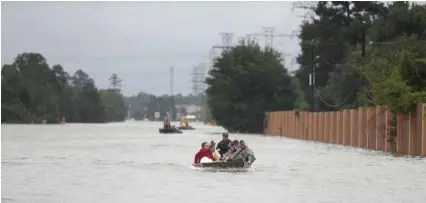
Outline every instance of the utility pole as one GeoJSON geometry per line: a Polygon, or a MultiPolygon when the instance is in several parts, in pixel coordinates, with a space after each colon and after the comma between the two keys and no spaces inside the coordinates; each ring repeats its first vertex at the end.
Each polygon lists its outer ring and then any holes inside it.
{"type": "Polygon", "coordinates": [[[126,113],[128,113],[127,117],[129,117],[126,119],[130,120],[131,118],[131,104],[129,104],[128,107],[128,112],[126,113]]]}
{"type": "Polygon", "coordinates": [[[174,85],[174,68],[172,65],[170,68],[170,91],[171,99],[170,116],[170,120],[174,120],[173,113],[173,109],[175,108],[174,97],[173,87],[174,85]]]}
{"type": "Polygon", "coordinates": [[[311,61],[312,59],[311,68],[311,72],[309,75],[309,84],[311,87],[311,98],[312,96],[311,105],[311,112],[314,112],[315,110],[315,73],[316,59],[314,50],[315,40],[312,40],[310,44],[311,46],[311,52],[312,56],[311,61]]]}
{"type": "Polygon", "coordinates": [[[361,38],[362,48],[362,58],[365,58],[366,52],[366,25],[365,27],[366,22],[363,20],[361,23],[361,27],[362,31],[361,29],[362,33],[360,34],[362,34],[361,38]]]}

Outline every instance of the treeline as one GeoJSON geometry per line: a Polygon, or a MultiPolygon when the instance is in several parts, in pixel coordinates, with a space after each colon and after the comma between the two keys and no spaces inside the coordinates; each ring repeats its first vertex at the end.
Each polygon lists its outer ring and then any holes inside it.
{"type": "Polygon", "coordinates": [[[203,95],[194,95],[190,94],[186,96],[180,94],[174,95],[174,97],[167,95],[157,96],[143,92],[141,92],[136,95],[125,97],[126,104],[129,106],[130,113],[134,120],[141,120],[145,118],[149,120],[155,120],[155,112],[160,112],[160,119],[164,118],[168,113],[172,112],[172,119],[176,119],[176,116],[178,112],[185,114],[187,113],[184,107],[177,109],[175,105],[194,105],[201,106],[203,99],[203,95]]]}
{"type": "Polygon", "coordinates": [[[399,111],[407,111],[416,103],[426,101],[426,45],[425,41],[426,33],[426,6],[407,2],[393,2],[386,5],[382,2],[372,1],[367,2],[351,1],[331,2],[323,1],[314,4],[308,9],[311,19],[306,21],[301,25],[300,44],[302,51],[297,59],[300,65],[297,75],[308,102],[317,111],[326,111],[370,105],[383,105],[399,111]],[[309,75],[312,71],[313,66],[315,70],[315,90],[313,96],[309,82],[309,75]]]}
{"type": "Polygon", "coordinates": [[[127,110],[120,89],[121,81],[115,73],[110,77],[111,88],[104,90],[98,90],[93,79],[90,78],[88,74],[81,70],[77,70],[73,75],[68,74],[61,65],[57,65],[49,66],[46,59],[40,53],[23,53],[18,55],[12,64],[3,65],[1,73],[2,75],[2,87],[1,85],[2,96],[1,117],[2,123],[40,123],[44,121],[48,123],[59,123],[64,119],[68,122],[99,123],[118,121],[122,121],[125,119],[127,110]]]}
{"type": "Polygon", "coordinates": [[[210,111],[219,124],[231,131],[252,132],[262,132],[265,112],[269,111],[297,109],[301,110],[328,111],[370,105],[382,105],[390,107],[394,111],[408,112],[417,103],[426,101],[426,6],[405,2],[396,2],[385,4],[381,2],[333,1],[313,2],[303,6],[311,17],[301,24],[300,41],[301,53],[297,58],[300,67],[293,78],[282,64],[282,55],[270,48],[263,49],[257,44],[249,40],[243,41],[236,46],[223,52],[214,62],[213,68],[209,73],[207,94],[210,111]],[[314,75],[314,86],[310,86],[310,77],[314,75]]]}

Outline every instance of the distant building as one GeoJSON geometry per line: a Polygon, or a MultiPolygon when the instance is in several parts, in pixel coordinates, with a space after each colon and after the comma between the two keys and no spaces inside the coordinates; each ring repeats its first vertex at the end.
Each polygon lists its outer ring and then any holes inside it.
{"type": "Polygon", "coordinates": [[[177,112],[176,117],[177,119],[181,119],[183,117],[188,115],[192,115],[196,117],[195,118],[199,117],[199,112],[201,111],[201,107],[196,105],[176,105],[177,112]],[[183,107],[185,110],[183,113],[181,110],[183,107]]]}
{"type": "Polygon", "coordinates": [[[194,121],[198,118],[194,115],[189,115],[188,113],[188,115],[181,117],[184,118],[190,121],[194,121]]]}

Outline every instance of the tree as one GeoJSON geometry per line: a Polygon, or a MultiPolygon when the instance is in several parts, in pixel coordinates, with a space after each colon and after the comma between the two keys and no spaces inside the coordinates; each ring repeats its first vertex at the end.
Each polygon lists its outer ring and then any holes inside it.
{"type": "Polygon", "coordinates": [[[41,123],[43,119],[50,123],[59,123],[64,116],[68,122],[104,122],[106,121],[104,108],[101,103],[98,91],[93,80],[82,70],[78,70],[71,78],[61,65],[54,65],[51,69],[46,60],[40,53],[22,53],[17,56],[12,64],[5,64],[2,68],[2,123],[41,123]]]}
{"type": "Polygon", "coordinates": [[[120,79],[116,73],[114,73],[109,79],[111,87],[113,88],[111,89],[115,89],[117,90],[121,89],[121,84],[122,80],[120,79]]]}
{"type": "Polygon", "coordinates": [[[126,117],[127,111],[127,110],[122,94],[114,89],[109,89],[107,90],[100,90],[100,94],[101,102],[105,110],[106,122],[111,122],[124,121],[126,117]]]}
{"type": "Polygon", "coordinates": [[[360,55],[365,56],[365,48],[367,44],[367,31],[378,17],[387,13],[387,9],[383,3],[375,1],[368,2],[346,1],[339,2],[335,1],[320,1],[310,10],[316,15],[301,24],[301,31],[299,36],[302,52],[297,58],[300,68],[296,74],[306,98],[311,106],[314,98],[316,101],[316,110],[336,110],[343,106],[350,107],[357,104],[357,96],[363,88],[359,76],[345,75],[346,71],[341,71],[351,53],[361,46],[360,55]],[[316,72],[315,76],[316,88],[315,96],[312,99],[311,88],[309,84],[309,75],[313,66],[315,66],[316,72]],[[330,83],[331,76],[333,81],[339,83],[330,83]],[[339,78],[345,78],[345,81],[339,80],[339,78]],[[340,103],[343,105],[334,105],[340,103]]]}
{"type": "Polygon", "coordinates": [[[76,104],[78,113],[79,113],[81,123],[82,122],[105,122],[105,109],[103,105],[102,107],[100,96],[98,90],[95,85],[93,79],[90,78],[85,72],[81,70],[77,70],[73,77],[74,82],[75,86],[75,90],[77,97],[76,104]]]}
{"type": "Polygon", "coordinates": [[[307,81],[313,63],[315,63],[317,75],[316,80],[318,90],[315,97],[321,104],[317,110],[333,110],[371,105],[377,105],[386,106],[391,113],[388,123],[388,141],[392,147],[395,143],[396,131],[396,117],[397,113],[407,114],[413,111],[415,104],[426,102],[426,17],[426,5],[406,2],[394,2],[386,5],[378,2],[319,2],[312,9],[316,15],[309,21],[304,22],[300,36],[302,53],[297,59],[301,67],[297,74],[308,101],[312,104],[312,99],[307,81]]]}
{"type": "Polygon", "coordinates": [[[293,109],[296,96],[293,88],[291,84],[291,78],[282,64],[282,60],[280,54],[271,49],[263,50],[256,44],[250,41],[242,41],[239,45],[223,52],[221,56],[215,60],[212,70],[209,71],[209,76],[206,81],[208,88],[206,92],[208,96],[208,102],[213,118],[222,126],[231,131],[254,132],[263,132],[263,119],[265,111],[288,110],[293,109]]]}
{"type": "Polygon", "coordinates": [[[20,100],[28,97],[28,93],[22,88],[20,78],[20,74],[18,70],[14,66],[10,65],[4,65],[2,68],[2,84],[1,89],[2,93],[1,102],[2,102],[1,109],[1,114],[2,122],[11,122],[15,123],[24,122],[30,122],[30,115],[23,103],[20,100]]]}

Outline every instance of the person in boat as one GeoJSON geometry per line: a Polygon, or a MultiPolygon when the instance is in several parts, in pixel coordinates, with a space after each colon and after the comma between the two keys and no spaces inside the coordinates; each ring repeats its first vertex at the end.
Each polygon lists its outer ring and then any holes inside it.
{"type": "Polygon", "coordinates": [[[181,120],[180,125],[181,128],[188,128],[189,127],[189,123],[188,119],[185,119],[185,118],[181,120]]]}
{"type": "Polygon", "coordinates": [[[165,128],[171,128],[170,120],[169,120],[167,116],[164,118],[163,124],[163,128],[167,129],[165,128]]]}
{"type": "Polygon", "coordinates": [[[183,117],[180,122],[180,127],[182,128],[186,127],[185,124],[184,120],[186,119],[183,117]]]}
{"type": "Polygon", "coordinates": [[[226,161],[232,157],[233,157],[233,154],[237,153],[237,152],[239,148],[239,141],[237,140],[233,140],[235,141],[232,141],[230,145],[230,149],[222,156],[222,160],[225,161],[226,161]]]}
{"type": "Polygon", "coordinates": [[[220,160],[221,156],[219,152],[217,151],[215,147],[216,147],[216,143],[213,141],[211,141],[210,146],[210,150],[215,158],[217,159],[215,160],[220,160]]]}
{"type": "Polygon", "coordinates": [[[208,142],[203,142],[201,146],[202,147],[195,155],[194,160],[194,164],[199,164],[201,159],[204,157],[206,157],[212,160],[212,161],[216,161],[217,160],[213,155],[213,154],[210,149],[210,143],[208,142]]]}
{"type": "Polygon", "coordinates": [[[229,157],[229,160],[236,161],[242,161],[252,163],[256,160],[256,158],[253,151],[246,145],[244,140],[240,140],[239,144],[239,148],[237,152],[236,152],[229,157]]]}
{"type": "Polygon", "coordinates": [[[223,133],[222,135],[223,139],[218,143],[216,148],[219,152],[221,156],[222,156],[229,151],[231,142],[233,142],[227,137],[229,137],[228,133],[223,133]]]}

